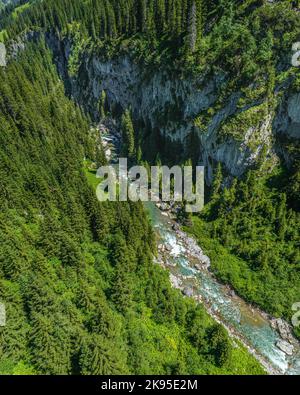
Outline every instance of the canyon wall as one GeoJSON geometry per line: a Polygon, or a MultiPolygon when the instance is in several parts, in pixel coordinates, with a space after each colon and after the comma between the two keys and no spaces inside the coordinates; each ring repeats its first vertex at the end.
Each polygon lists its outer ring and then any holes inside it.
{"type": "MultiPolygon", "coordinates": [[[[122,109],[131,108],[134,118],[150,130],[155,130],[168,141],[180,144],[183,155],[188,156],[187,141],[192,132],[198,136],[199,164],[206,166],[208,184],[212,179],[213,169],[217,161],[223,163],[229,175],[240,176],[259,161],[265,165],[266,172],[283,158],[288,165],[292,160],[281,141],[300,138],[300,93],[294,92],[286,85],[275,105],[271,106],[263,99],[241,105],[242,91],[236,91],[227,96],[220,105],[218,99],[220,88],[226,86],[229,77],[224,74],[210,76],[184,77],[171,74],[164,69],[151,71],[140,66],[127,55],[120,55],[112,59],[105,60],[93,50],[81,56],[76,75],[70,76],[68,66],[73,49],[69,40],[59,41],[51,34],[47,38],[47,43],[53,51],[57,66],[71,96],[97,119],[99,99],[102,91],[106,91],[108,106],[122,109]],[[234,124],[238,131],[238,135],[224,133],[224,129],[230,131],[231,119],[235,119],[234,124]],[[207,120],[204,125],[199,116],[205,114],[207,120]]],[[[249,90],[256,88],[250,86],[249,90]]]]}

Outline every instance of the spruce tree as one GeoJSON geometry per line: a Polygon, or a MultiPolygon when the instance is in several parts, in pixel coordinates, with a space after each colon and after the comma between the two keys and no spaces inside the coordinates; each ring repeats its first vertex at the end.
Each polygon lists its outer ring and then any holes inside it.
{"type": "Polygon", "coordinates": [[[222,184],[223,178],[222,171],[222,167],[220,162],[219,162],[215,171],[212,187],[212,199],[214,200],[218,199],[218,198],[220,195],[222,184]]]}
{"type": "Polygon", "coordinates": [[[133,160],[135,155],[135,142],[134,129],[131,117],[130,111],[126,110],[122,117],[121,125],[122,129],[123,143],[122,154],[128,157],[129,160],[133,160]]]}
{"type": "Polygon", "coordinates": [[[104,119],[106,114],[105,115],[106,98],[106,92],[103,90],[101,93],[99,101],[99,109],[100,119],[102,120],[104,119]]]}
{"type": "Polygon", "coordinates": [[[197,9],[196,0],[193,0],[189,11],[188,26],[188,44],[190,52],[194,52],[196,48],[197,36],[198,32],[197,27],[197,9]]]}

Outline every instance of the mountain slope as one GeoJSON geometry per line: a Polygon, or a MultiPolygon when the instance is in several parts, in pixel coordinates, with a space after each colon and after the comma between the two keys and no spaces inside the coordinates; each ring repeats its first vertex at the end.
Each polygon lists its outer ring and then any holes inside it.
{"type": "Polygon", "coordinates": [[[9,5],[14,5],[18,3],[19,3],[20,0],[0,0],[0,9],[5,7],[9,5]]]}
{"type": "MultiPolygon", "coordinates": [[[[300,299],[299,252],[299,197],[300,151],[299,147],[300,127],[298,114],[300,69],[291,65],[293,43],[300,39],[300,13],[290,2],[282,1],[273,4],[249,1],[229,11],[217,8],[213,27],[208,20],[204,36],[199,39],[199,47],[191,54],[182,35],[169,31],[163,36],[158,26],[132,36],[130,30],[139,31],[138,27],[129,23],[128,38],[112,39],[109,32],[101,32],[101,26],[95,27],[96,33],[86,31],[81,25],[74,23],[62,30],[62,38],[48,31],[47,44],[53,49],[58,69],[70,93],[97,120],[99,116],[98,105],[102,91],[106,91],[107,105],[117,118],[120,111],[131,107],[138,135],[136,140],[144,153],[144,159],[153,164],[158,158],[170,164],[183,163],[190,159],[195,164],[203,163],[206,167],[208,188],[207,199],[210,203],[201,217],[204,221],[202,232],[196,232],[202,245],[207,244],[207,239],[212,238],[217,242],[215,247],[209,246],[207,252],[215,256],[213,267],[217,275],[224,281],[229,282],[246,299],[257,304],[271,314],[289,319],[294,313],[291,307],[300,299]],[[229,260],[223,263],[221,250],[218,245],[226,247],[228,253],[240,258],[238,267],[229,260]],[[177,47],[167,38],[176,36],[177,47]],[[95,37],[106,37],[106,41],[98,41],[95,37]]],[[[92,25],[88,9],[82,6],[86,13],[84,19],[86,28],[92,25]]],[[[113,36],[118,37],[123,26],[117,24],[113,36]]],[[[60,11],[56,9],[63,26],[67,23],[60,11]]],[[[98,13],[106,19],[109,27],[109,17],[99,8],[98,13]]],[[[162,25],[168,30],[168,22],[162,25]]]]}
{"type": "Polygon", "coordinates": [[[0,328],[0,374],[108,374],[133,373],[137,374],[202,373],[263,373],[258,363],[241,348],[234,347],[225,330],[210,319],[203,309],[171,289],[167,273],[152,264],[154,247],[152,231],[141,204],[122,203],[100,204],[86,178],[86,162],[95,160],[96,143],[89,131],[89,121],[77,105],[65,97],[64,89],[53,64],[51,54],[41,41],[33,44],[5,69],[0,69],[0,129],[1,179],[0,240],[0,301],[6,305],[7,325],[0,328]]]}
{"type": "Polygon", "coordinates": [[[84,176],[84,157],[96,161],[95,143],[89,134],[88,120],[76,106],[66,98],[62,84],[54,67],[54,61],[67,92],[95,121],[99,120],[99,98],[106,92],[108,110],[117,120],[127,108],[131,108],[136,132],[136,152],[143,152],[143,161],[181,164],[191,159],[194,164],[204,163],[207,169],[207,209],[188,225],[212,258],[213,270],[223,281],[231,283],[244,298],[259,305],[272,314],[291,318],[291,305],[299,300],[299,119],[297,113],[299,99],[299,69],[291,66],[292,44],[300,39],[299,13],[294,2],[236,1],[106,1],[94,1],[48,0],[34,5],[17,16],[9,16],[2,22],[7,34],[6,43],[13,60],[7,70],[1,70],[1,156],[1,198],[4,202],[1,225],[1,298],[10,301],[8,327],[1,332],[0,371],[7,373],[23,371],[48,374],[67,373],[93,374],[112,373],[254,373],[262,371],[241,348],[235,349],[225,332],[207,317],[204,310],[171,290],[166,275],[152,265],[153,243],[150,226],[140,205],[99,205],[84,176]],[[43,47],[35,52],[41,37],[51,51],[43,47]],[[230,260],[230,254],[240,258],[230,260]],[[22,52],[27,45],[31,50],[22,52]]]}

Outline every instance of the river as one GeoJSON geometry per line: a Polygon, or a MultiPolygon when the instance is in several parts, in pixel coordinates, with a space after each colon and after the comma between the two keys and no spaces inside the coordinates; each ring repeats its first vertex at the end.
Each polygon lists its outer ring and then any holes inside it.
{"type": "MultiPolygon", "coordinates": [[[[169,252],[166,252],[167,260],[161,259],[160,264],[170,271],[171,277],[181,282],[180,289],[193,289],[192,298],[202,302],[211,316],[217,321],[227,328],[231,336],[240,340],[261,363],[269,374],[300,375],[300,347],[297,348],[293,356],[288,356],[275,345],[281,340],[279,333],[272,328],[266,314],[264,314],[258,309],[251,306],[238,296],[231,293],[228,288],[219,282],[210,271],[204,268],[202,261],[195,262],[188,250],[187,246],[183,243],[179,233],[174,230],[176,223],[159,210],[153,202],[146,202],[145,206],[149,213],[155,231],[157,235],[157,246],[169,246],[169,252]]],[[[113,123],[106,127],[102,126],[101,135],[105,148],[107,159],[112,163],[117,163],[119,157],[116,153],[119,142],[119,134],[110,132],[115,128],[113,123]]]]}
{"type": "Polygon", "coordinates": [[[193,289],[193,298],[203,301],[209,313],[220,322],[227,327],[233,336],[239,338],[266,368],[269,373],[273,374],[300,375],[300,350],[298,349],[292,357],[288,356],[276,346],[277,342],[281,340],[279,333],[271,327],[266,315],[262,313],[257,309],[250,306],[239,297],[229,292],[227,287],[219,283],[217,279],[206,269],[200,270],[195,268],[195,262],[190,262],[189,255],[186,247],[173,228],[174,222],[163,214],[152,202],[145,203],[158,238],[158,244],[163,245],[167,245],[171,247],[168,256],[167,268],[174,278],[180,279],[183,287],[193,289]]]}

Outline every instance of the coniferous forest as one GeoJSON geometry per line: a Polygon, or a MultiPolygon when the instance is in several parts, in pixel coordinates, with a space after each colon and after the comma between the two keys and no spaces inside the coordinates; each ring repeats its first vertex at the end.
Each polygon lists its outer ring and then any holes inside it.
{"type": "MultiPolygon", "coordinates": [[[[193,235],[211,260],[211,271],[221,283],[230,285],[240,297],[274,317],[284,319],[291,325],[292,305],[300,301],[300,252],[299,248],[300,152],[300,67],[291,67],[292,45],[300,39],[300,2],[287,0],[270,2],[262,0],[22,0],[18,1],[0,1],[0,41],[6,45],[8,63],[0,72],[0,302],[5,303],[7,322],[0,330],[0,375],[130,375],[266,374],[265,370],[249,351],[209,315],[204,306],[171,287],[168,271],[154,263],[157,252],[157,241],[148,213],[141,202],[98,202],[95,190],[95,180],[87,169],[87,162],[97,167],[107,163],[101,144],[91,130],[91,126],[106,118],[114,118],[123,136],[121,151],[132,163],[180,165],[187,163],[198,165],[206,159],[209,166],[206,189],[206,206],[200,215],[177,217],[185,231],[193,235]],[[126,107],[113,91],[100,89],[101,81],[90,85],[89,67],[97,62],[116,62],[120,57],[128,57],[141,73],[141,84],[147,84],[157,73],[163,81],[161,90],[167,89],[170,80],[177,79],[164,101],[162,111],[148,109],[151,115],[139,114],[132,99],[125,99],[126,107]],[[212,102],[196,99],[186,106],[189,78],[194,78],[212,102]],[[233,162],[243,149],[255,153],[240,172],[236,170],[242,161],[233,162]],[[178,129],[187,131],[182,139],[173,138],[178,129]],[[206,90],[205,80],[221,82],[206,90]],[[211,134],[217,133],[211,148],[206,148],[211,134]],[[238,147],[228,153],[215,147],[238,147]],[[181,99],[181,82],[187,81],[181,99]]],[[[300,337],[300,327],[293,327],[294,336],[300,337]]],[[[159,94],[153,89],[153,95],[159,103],[159,94]]]]}

